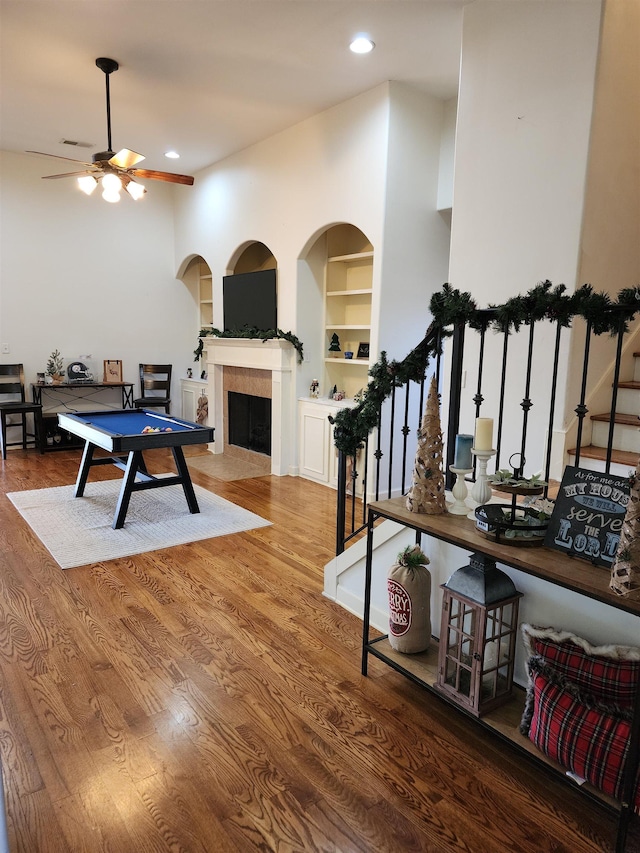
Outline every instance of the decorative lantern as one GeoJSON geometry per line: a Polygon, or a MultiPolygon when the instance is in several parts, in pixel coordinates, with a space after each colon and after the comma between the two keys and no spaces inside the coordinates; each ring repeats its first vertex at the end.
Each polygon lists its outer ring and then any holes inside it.
{"type": "Polygon", "coordinates": [[[512,694],[519,600],[522,594],[518,592],[509,576],[497,568],[494,561],[479,553],[473,553],[468,566],[458,569],[443,586],[443,604],[436,687],[454,702],[478,717],[509,700],[512,694]]]}

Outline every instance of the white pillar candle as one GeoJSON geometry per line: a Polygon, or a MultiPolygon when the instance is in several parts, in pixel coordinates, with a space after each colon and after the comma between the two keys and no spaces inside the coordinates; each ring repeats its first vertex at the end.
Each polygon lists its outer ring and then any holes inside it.
{"type": "Polygon", "coordinates": [[[474,449],[479,450],[493,450],[493,418],[477,418],[475,432],[474,449]]]}

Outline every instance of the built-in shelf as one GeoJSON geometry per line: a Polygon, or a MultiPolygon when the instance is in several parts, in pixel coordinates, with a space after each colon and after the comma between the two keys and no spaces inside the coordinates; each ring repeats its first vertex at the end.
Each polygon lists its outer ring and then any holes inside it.
{"type": "Polygon", "coordinates": [[[342,255],[326,258],[328,263],[348,263],[369,261],[373,259],[373,250],[369,251],[358,252],[342,255]]]}
{"type": "Polygon", "coordinates": [[[334,297],[350,297],[356,295],[372,295],[372,288],[363,288],[365,289],[354,290],[328,291],[326,294],[327,298],[334,297]]]}

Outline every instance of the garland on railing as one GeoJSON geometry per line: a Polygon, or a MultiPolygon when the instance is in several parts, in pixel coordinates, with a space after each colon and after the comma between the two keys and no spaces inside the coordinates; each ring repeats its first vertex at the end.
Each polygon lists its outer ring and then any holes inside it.
{"type": "Polygon", "coordinates": [[[538,284],[523,296],[512,297],[502,305],[480,310],[469,293],[462,293],[447,284],[430,299],[430,311],[434,318],[422,342],[408,354],[403,361],[388,361],[385,351],[381,352],[380,359],[369,371],[370,382],[360,395],[355,407],[342,409],[330,420],[335,424],[334,443],[337,449],[353,457],[362,446],[367,436],[377,425],[379,409],[394,387],[399,387],[410,381],[422,381],[425,377],[430,358],[435,357],[441,350],[443,338],[453,334],[452,325],[466,324],[475,329],[491,328],[500,332],[518,331],[521,326],[545,318],[568,327],[574,317],[579,316],[591,324],[592,331],[597,335],[607,332],[614,334],[621,329],[627,331],[629,322],[640,309],[640,286],[623,289],[614,302],[607,294],[594,292],[591,285],[586,284],[570,295],[565,295],[566,286],[562,284],[554,286],[548,280],[538,284]]]}
{"type": "Polygon", "coordinates": [[[215,328],[204,328],[200,330],[198,346],[194,352],[194,361],[198,361],[202,357],[204,346],[203,337],[212,336],[223,338],[233,338],[260,339],[264,342],[273,339],[284,339],[293,345],[298,354],[298,363],[303,363],[303,344],[292,332],[284,332],[280,329],[260,330],[255,327],[246,327],[242,329],[228,330],[222,331],[215,328]]]}

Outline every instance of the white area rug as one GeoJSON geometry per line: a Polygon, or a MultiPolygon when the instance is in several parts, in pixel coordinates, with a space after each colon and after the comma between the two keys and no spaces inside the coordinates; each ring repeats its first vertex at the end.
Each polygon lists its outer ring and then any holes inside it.
{"type": "Polygon", "coordinates": [[[88,483],[83,498],[73,498],[75,485],[10,493],[6,495],[63,569],[137,554],[186,543],[240,532],[269,525],[268,521],[198,486],[194,486],[200,510],[196,515],[189,512],[182,487],[175,486],[136,492],[132,495],[124,527],[118,530],[111,529],[121,483],[119,479],[88,483]]]}

